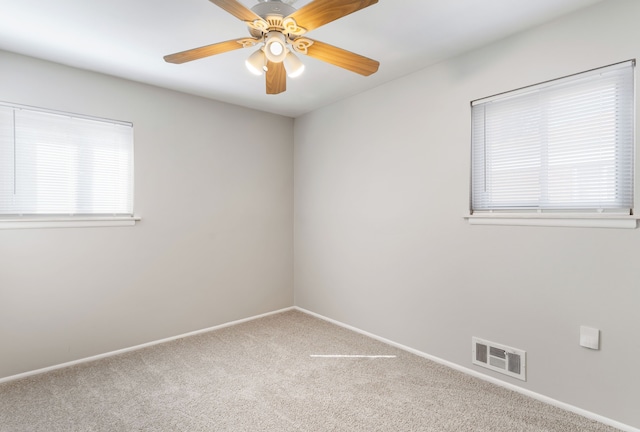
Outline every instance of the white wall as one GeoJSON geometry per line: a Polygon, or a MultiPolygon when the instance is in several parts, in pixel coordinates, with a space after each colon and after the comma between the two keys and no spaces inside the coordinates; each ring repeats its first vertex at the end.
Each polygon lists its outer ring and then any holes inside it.
{"type": "Polygon", "coordinates": [[[0,230],[0,378],[228,322],[292,305],[293,120],[8,53],[0,52],[0,100],[134,122],[135,138],[135,210],[143,219],[136,227],[57,229],[0,230]],[[273,139],[266,141],[254,138],[266,130],[273,139]]]}
{"type": "Polygon", "coordinates": [[[435,66],[295,119],[295,216],[294,281],[296,305],[483,373],[471,363],[471,336],[477,336],[528,351],[528,382],[523,382],[486,371],[489,375],[626,424],[640,428],[640,230],[566,228],[469,226],[462,217],[468,213],[470,141],[470,100],[640,56],[640,1],[612,0],[435,66]],[[579,325],[602,329],[602,350],[592,351],[578,346],[579,325]]]}

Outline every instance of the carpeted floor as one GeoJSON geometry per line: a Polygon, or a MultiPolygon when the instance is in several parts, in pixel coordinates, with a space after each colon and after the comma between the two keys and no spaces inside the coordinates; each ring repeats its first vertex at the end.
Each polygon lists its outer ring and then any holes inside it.
{"type": "Polygon", "coordinates": [[[0,385],[0,432],[115,431],[368,431],[489,431],[493,432],[536,431],[612,432],[617,430],[472,377],[297,311],[290,311],[193,337],[0,385]],[[330,357],[334,355],[352,355],[372,357],[330,357]]]}

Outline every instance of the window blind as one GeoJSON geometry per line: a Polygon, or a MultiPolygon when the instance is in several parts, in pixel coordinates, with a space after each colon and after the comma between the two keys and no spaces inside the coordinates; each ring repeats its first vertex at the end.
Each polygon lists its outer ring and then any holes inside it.
{"type": "Polygon", "coordinates": [[[0,215],[100,215],[133,216],[133,128],[131,124],[9,105],[0,105],[0,215]]]}
{"type": "Polygon", "coordinates": [[[629,61],[493,97],[472,103],[472,172],[471,203],[472,211],[500,210],[513,211],[609,211],[629,213],[633,207],[634,163],[634,61],[629,61]]]}

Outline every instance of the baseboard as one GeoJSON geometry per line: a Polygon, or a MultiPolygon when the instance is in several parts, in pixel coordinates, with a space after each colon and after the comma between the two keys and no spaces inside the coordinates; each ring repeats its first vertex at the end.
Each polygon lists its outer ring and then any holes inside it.
{"type": "Polygon", "coordinates": [[[339,326],[353,331],[387,344],[435,362],[472,376],[527,396],[540,401],[559,408],[579,415],[626,432],[640,432],[640,429],[624,424],[614,420],[560,401],[484,374],[457,364],[428,354],[349,325],[297,306],[292,309],[294,309],[339,326]]]}
{"type": "Polygon", "coordinates": [[[183,338],[197,335],[251,321],[272,315],[292,310],[295,308],[293,307],[286,308],[254,316],[247,318],[233,321],[207,328],[174,336],[142,344],[89,357],[84,358],[47,367],[6,377],[0,379],[0,384],[60,369],[84,363],[91,362],[125,353],[134,351],[160,344],[183,338]]]}
{"type": "Polygon", "coordinates": [[[640,429],[624,424],[614,420],[529,390],[495,378],[465,367],[390,340],[330,318],[297,306],[294,306],[242,319],[199,330],[178,335],[134,346],[72,361],[2,378],[0,378],[0,384],[84,363],[90,362],[172,341],[213,331],[292,310],[296,310],[358,333],[403,350],[491,383],[530,397],[556,407],[569,411],[587,418],[618,429],[625,432],[640,432],[640,429]]]}

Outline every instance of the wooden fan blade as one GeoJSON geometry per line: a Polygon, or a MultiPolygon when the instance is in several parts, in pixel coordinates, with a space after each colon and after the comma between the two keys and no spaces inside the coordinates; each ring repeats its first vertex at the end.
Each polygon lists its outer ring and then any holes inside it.
{"type": "MultiPolygon", "coordinates": [[[[169,63],[180,64],[191,61],[223,53],[242,48],[246,46],[252,46],[250,43],[247,45],[247,41],[251,42],[252,38],[243,38],[241,39],[236,39],[205,46],[184,51],[165,56],[164,55],[164,60],[169,63]]],[[[260,41],[255,38],[256,43],[260,41]]]]}
{"type": "Polygon", "coordinates": [[[263,20],[260,16],[255,13],[236,0],[210,0],[210,1],[242,21],[252,22],[256,20],[263,20]]]}
{"type": "Polygon", "coordinates": [[[377,3],[379,0],[315,0],[293,13],[289,17],[294,19],[297,25],[309,31],[310,31],[330,22],[377,3]]]}
{"type": "Polygon", "coordinates": [[[318,59],[365,76],[368,76],[378,71],[379,66],[379,62],[374,60],[319,41],[314,40],[312,45],[307,48],[307,55],[314,58],[318,59]]]}
{"type": "Polygon", "coordinates": [[[274,63],[267,60],[266,85],[266,94],[278,94],[286,91],[286,71],[283,63],[274,63]]]}

